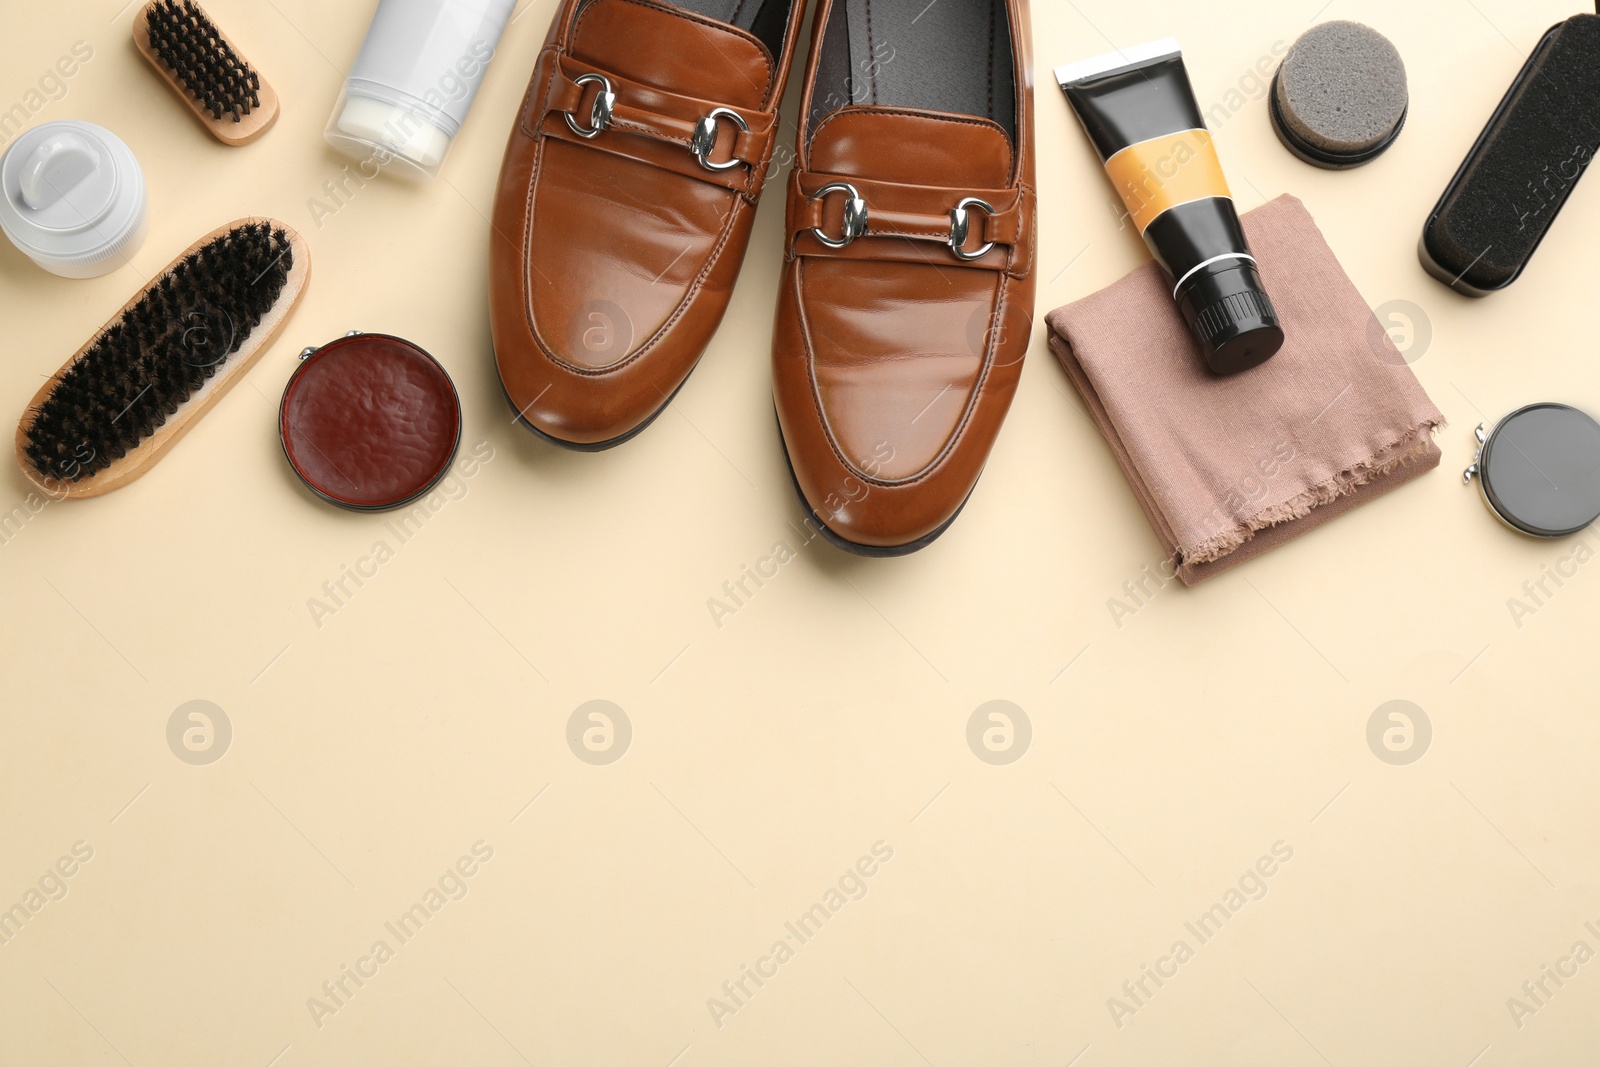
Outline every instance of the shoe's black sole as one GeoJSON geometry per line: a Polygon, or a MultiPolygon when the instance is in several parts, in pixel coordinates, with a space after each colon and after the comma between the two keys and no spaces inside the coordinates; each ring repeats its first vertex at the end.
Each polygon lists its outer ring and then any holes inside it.
{"type": "Polygon", "coordinates": [[[523,414],[524,410],[517,407],[505,387],[504,381],[496,374],[502,389],[502,393],[515,416],[515,421],[537,437],[564,450],[581,453],[597,453],[609,450],[629,442],[647,429],[664,413],[694,374],[692,370],[667,399],[640,424],[627,432],[614,438],[594,443],[576,443],[550,435],[533,425],[523,414]]]}
{"type": "Polygon", "coordinates": [[[899,546],[872,546],[859,544],[843,537],[829,527],[819,511],[808,501],[800,484],[779,423],[778,434],[792,485],[801,504],[816,521],[817,526],[824,539],[840,550],[860,557],[880,559],[906,557],[927,547],[948,531],[959,517],[971,498],[970,492],[950,518],[938,528],[918,540],[899,546]]]}

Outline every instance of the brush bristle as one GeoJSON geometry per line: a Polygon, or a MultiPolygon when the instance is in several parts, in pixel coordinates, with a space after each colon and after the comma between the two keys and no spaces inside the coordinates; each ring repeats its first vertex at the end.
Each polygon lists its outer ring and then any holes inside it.
{"type": "Polygon", "coordinates": [[[1582,14],[1570,17],[1535,54],[1515,91],[1507,95],[1507,108],[1485,129],[1481,143],[1462,166],[1459,182],[1439,206],[1427,233],[1431,253],[1439,264],[1468,284],[1487,290],[1507,286],[1526,265],[1600,146],[1600,16],[1582,14]]]}
{"type": "Polygon", "coordinates": [[[228,114],[236,124],[260,105],[261,80],[256,71],[223,40],[217,28],[193,0],[161,0],[149,8],[146,16],[151,46],[155,53],[213,118],[219,120],[228,114]]]}
{"type": "Polygon", "coordinates": [[[37,471],[47,479],[76,482],[89,478],[137,448],[236,353],[279,299],[295,259],[286,231],[263,223],[248,223],[228,231],[188,255],[103,332],[83,355],[62,373],[28,430],[25,453],[37,471]]]}

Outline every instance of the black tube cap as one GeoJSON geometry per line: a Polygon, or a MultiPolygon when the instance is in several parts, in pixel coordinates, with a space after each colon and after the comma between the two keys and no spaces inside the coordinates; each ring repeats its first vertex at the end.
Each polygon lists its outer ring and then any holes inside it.
{"type": "Polygon", "coordinates": [[[1254,262],[1234,259],[1201,269],[1178,295],[1179,307],[1211,371],[1221,376],[1239,373],[1263,364],[1279,351],[1286,337],[1254,262]]]}

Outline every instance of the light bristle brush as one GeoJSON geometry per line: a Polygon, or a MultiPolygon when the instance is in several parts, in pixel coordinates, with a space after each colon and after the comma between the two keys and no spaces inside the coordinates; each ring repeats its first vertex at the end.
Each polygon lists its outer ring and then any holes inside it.
{"type": "Polygon", "coordinates": [[[147,472],[249,369],[281,332],[304,292],[310,271],[309,248],[296,232],[275,220],[248,218],[225,225],[194,244],[138,294],[40,389],[23,415],[16,436],[16,455],[23,472],[34,485],[56,499],[92,497],[120,488],[147,472]]]}
{"type": "Polygon", "coordinates": [[[276,92],[193,0],[152,0],[134,20],[133,35],[137,48],[205,126],[219,141],[232,146],[244,145],[262,136],[275,122],[279,109],[276,92]]]}

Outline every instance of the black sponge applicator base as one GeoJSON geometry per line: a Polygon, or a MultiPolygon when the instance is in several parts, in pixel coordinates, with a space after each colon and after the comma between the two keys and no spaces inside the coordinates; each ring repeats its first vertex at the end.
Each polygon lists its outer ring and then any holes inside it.
{"type": "Polygon", "coordinates": [[[1268,95],[1272,125],[1280,141],[1291,153],[1304,162],[1326,169],[1345,170],[1361,167],[1385,153],[1395,142],[1404,130],[1409,111],[1403,112],[1394,129],[1371,147],[1359,152],[1345,154],[1337,153],[1321,148],[1298,136],[1284,117],[1278,97],[1276,76],[1273,89],[1268,95]]]}

